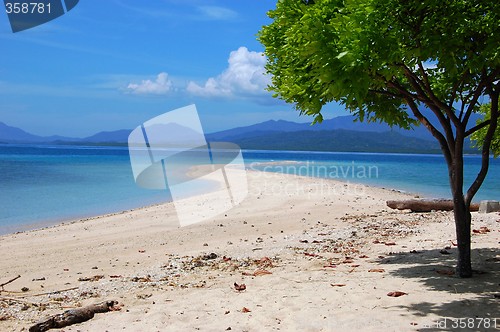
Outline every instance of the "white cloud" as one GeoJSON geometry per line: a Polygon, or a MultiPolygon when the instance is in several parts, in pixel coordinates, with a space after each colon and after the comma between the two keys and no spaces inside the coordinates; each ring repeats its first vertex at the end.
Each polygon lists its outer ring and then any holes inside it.
{"type": "Polygon", "coordinates": [[[270,78],[265,73],[265,67],[266,59],[262,53],[250,51],[245,47],[241,47],[237,50],[231,52],[228,61],[228,68],[216,77],[212,77],[207,80],[203,86],[191,81],[187,86],[187,91],[194,95],[206,97],[226,97],[261,98],[265,96],[269,96],[269,93],[265,90],[270,82],[270,78]]]}
{"type": "Polygon", "coordinates": [[[159,95],[166,94],[172,90],[172,81],[168,79],[168,74],[164,72],[159,73],[154,81],[150,80],[142,80],[140,84],[134,83],[129,83],[127,87],[128,91],[137,94],[154,94],[159,95]]]}
{"type": "Polygon", "coordinates": [[[204,19],[215,20],[230,20],[235,18],[239,15],[236,12],[230,9],[222,7],[212,6],[201,6],[197,8],[203,15],[204,19]]]}

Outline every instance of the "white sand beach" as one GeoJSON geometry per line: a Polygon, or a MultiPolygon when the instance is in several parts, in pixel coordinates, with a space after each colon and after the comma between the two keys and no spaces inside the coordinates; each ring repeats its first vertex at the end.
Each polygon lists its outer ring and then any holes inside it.
{"type": "Polygon", "coordinates": [[[394,331],[435,331],[452,328],[461,318],[472,318],[464,331],[492,330],[500,328],[500,217],[498,213],[484,214],[473,213],[473,262],[476,273],[472,279],[460,279],[452,275],[456,257],[453,215],[449,212],[415,213],[391,210],[385,204],[386,200],[402,199],[414,196],[391,190],[297,176],[249,171],[248,175],[249,195],[240,205],[207,221],[181,228],[173,225],[176,220],[174,206],[170,203],[0,237],[0,285],[19,275],[18,279],[0,288],[0,331],[25,331],[37,321],[66,310],[109,300],[117,300],[122,310],[96,314],[91,320],[54,331],[394,331]],[[400,297],[387,296],[392,292],[404,292],[400,297]],[[483,325],[490,321],[489,330],[483,325]]]}

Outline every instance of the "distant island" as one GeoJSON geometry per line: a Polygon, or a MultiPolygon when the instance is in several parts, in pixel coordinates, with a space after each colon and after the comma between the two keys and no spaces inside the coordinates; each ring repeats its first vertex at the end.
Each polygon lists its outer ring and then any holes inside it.
{"type": "MultiPolygon", "coordinates": [[[[390,128],[387,124],[354,122],[354,116],[340,116],[312,126],[308,123],[302,123],[280,120],[272,120],[252,125],[206,134],[207,141],[218,141],[231,142],[239,145],[242,149],[253,150],[317,151],[344,152],[416,153],[440,153],[440,149],[438,144],[425,128],[419,127],[409,131],[398,128],[390,128]]],[[[126,129],[111,131],[104,131],[88,137],[80,138],[57,136],[38,136],[0,122],[0,144],[45,144],[68,145],[111,146],[127,146],[128,136],[132,130],[126,129]]],[[[465,153],[474,154],[480,153],[474,148],[469,143],[465,153]]]]}

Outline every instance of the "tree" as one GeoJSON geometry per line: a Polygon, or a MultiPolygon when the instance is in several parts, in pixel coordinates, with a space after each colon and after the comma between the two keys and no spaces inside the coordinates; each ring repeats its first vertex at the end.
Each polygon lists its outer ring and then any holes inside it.
{"type": "MultiPolygon", "coordinates": [[[[491,151],[496,159],[500,154],[500,116],[497,121],[496,133],[495,133],[493,138],[491,142],[491,151]]],[[[471,139],[476,142],[474,142],[474,146],[481,149],[483,145],[488,133],[488,128],[482,128],[471,135],[471,139]]],[[[483,116],[482,118],[477,121],[478,125],[486,120],[488,120],[491,118],[490,113],[491,106],[488,102],[488,104],[484,104],[480,106],[479,111],[483,116]]]]}
{"type": "Polygon", "coordinates": [[[494,138],[499,117],[500,63],[500,2],[489,0],[427,0],[417,1],[395,0],[279,0],[275,9],[267,13],[273,21],[259,32],[258,38],[265,47],[267,72],[273,77],[269,89],[275,92],[274,96],[294,104],[301,114],[314,116],[314,122],[322,122],[322,106],[333,101],[339,102],[361,120],[382,121],[394,126],[408,128],[422,123],[439,143],[447,164],[451,191],[453,199],[458,251],[457,274],[461,277],[471,277],[471,224],[470,203],[485,179],[489,165],[491,143],[494,138]],[[480,130],[485,134],[481,141],[482,165],[475,179],[464,192],[464,172],[463,151],[465,139],[480,130]],[[479,113],[483,101],[490,102],[488,117],[478,124],[469,124],[472,113],[479,113]]]}

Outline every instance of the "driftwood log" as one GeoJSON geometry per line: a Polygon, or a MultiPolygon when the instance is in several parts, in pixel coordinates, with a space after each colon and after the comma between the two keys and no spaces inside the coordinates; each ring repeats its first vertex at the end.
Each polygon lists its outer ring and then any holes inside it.
{"type": "Polygon", "coordinates": [[[92,319],[96,313],[102,313],[119,310],[118,302],[112,300],[99,303],[81,308],[68,310],[60,314],[55,315],[37,323],[29,328],[29,332],[42,332],[57,328],[61,328],[86,321],[92,319]]]}
{"type": "MultiPolygon", "coordinates": [[[[387,206],[393,209],[404,210],[408,209],[414,212],[420,212],[443,211],[453,211],[453,200],[415,200],[395,200],[387,201],[387,206]]],[[[479,204],[472,203],[470,207],[471,211],[478,211],[479,208],[479,204]]]]}

